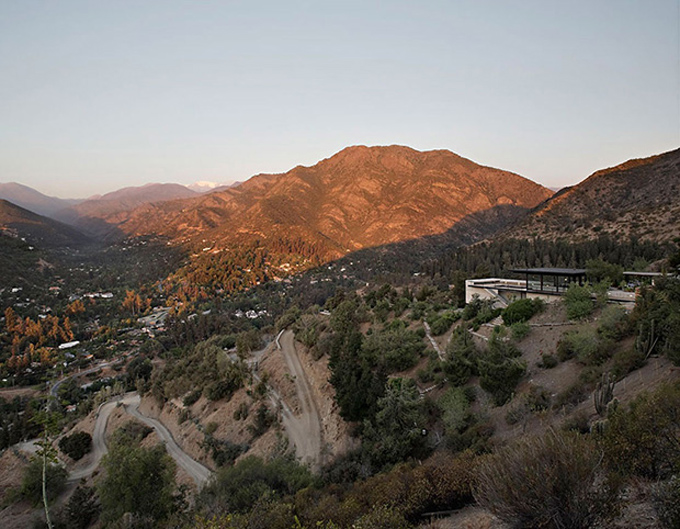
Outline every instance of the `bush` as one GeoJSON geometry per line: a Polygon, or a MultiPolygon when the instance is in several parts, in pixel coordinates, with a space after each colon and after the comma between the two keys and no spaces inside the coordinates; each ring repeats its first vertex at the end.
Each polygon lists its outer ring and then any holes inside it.
{"type": "Polygon", "coordinates": [[[573,282],[569,287],[563,299],[567,310],[567,315],[569,319],[576,320],[583,319],[589,316],[593,311],[595,306],[591,296],[592,292],[589,286],[581,286],[573,282]]]}
{"type": "Polygon", "coordinates": [[[87,529],[98,516],[100,510],[94,489],[83,485],[78,485],[71,497],[66,505],[65,513],[69,528],[78,529],[87,529]]]}
{"type": "Polygon", "coordinates": [[[620,474],[638,476],[652,479],[667,478],[680,470],[680,444],[677,439],[680,428],[680,384],[663,385],[653,393],[639,395],[626,410],[620,407],[611,414],[601,441],[608,464],[620,474]]]}
{"type": "Polygon", "coordinates": [[[586,366],[601,365],[604,361],[608,359],[611,353],[611,344],[609,340],[605,340],[598,334],[596,330],[590,327],[581,327],[581,328],[565,333],[557,346],[558,356],[561,361],[576,357],[579,362],[586,366]]]}
{"type": "Polygon", "coordinates": [[[492,394],[495,404],[499,406],[504,404],[511,398],[513,390],[526,371],[526,364],[516,358],[522,355],[513,343],[504,341],[498,334],[494,334],[489,342],[489,348],[485,356],[477,361],[477,367],[480,377],[480,387],[492,394]]]}
{"type": "Polygon", "coordinates": [[[519,381],[524,375],[526,371],[526,364],[516,359],[506,359],[500,363],[488,362],[483,360],[479,360],[478,367],[480,374],[480,386],[487,391],[493,396],[494,402],[498,407],[510,400],[514,389],[519,381]]]}
{"type": "Polygon", "coordinates": [[[59,449],[64,453],[74,460],[80,460],[83,456],[91,451],[92,443],[92,438],[90,434],[86,432],[79,431],[72,434],[72,435],[61,438],[59,442],[59,449]]]}
{"type": "Polygon", "coordinates": [[[519,322],[511,325],[510,328],[511,334],[513,339],[519,341],[526,337],[530,333],[531,328],[528,323],[524,322],[519,322]]]}
{"type": "Polygon", "coordinates": [[[260,458],[253,456],[248,456],[232,467],[224,467],[219,470],[214,478],[202,491],[197,501],[198,505],[214,513],[227,512],[245,513],[261,499],[267,497],[272,498],[295,494],[299,490],[310,485],[313,477],[307,469],[291,459],[283,458],[278,458],[266,463],[260,458]]]}
{"type": "Polygon", "coordinates": [[[247,427],[253,438],[261,437],[276,421],[276,414],[270,412],[265,405],[261,405],[256,412],[253,423],[247,427]]]}
{"type": "Polygon", "coordinates": [[[189,407],[196,403],[202,395],[202,389],[196,389],[185,396],[183,400],[183,406],[189,407]]]}
{"type": "Polygon", "coordinates": [[[431,331],[434,336],[438,336],[444,334],[451,328],[452,324],[456,321],[461,317],[460,313],[454,312],[452,311],[448,311],[443,314],[435,318],[430,324],[431,331]]]}
{"type": "Polygon", "coordinates": [[[548,354],[542,354],[538,366],[547,369],[551,369],[557,366],[559,363],[558,359],[552,355],[548,354]]]}
{"type": "Polygon", "coordinates": [[[540,300],[520,299],[511,303],[503,312],[502,316],[505,325],[509,326],[513,324],[526,322],[539,312],[543,307],[543,302],[540,300]]]}
{"type": "Polygon", "coordinates": [[[671,529],[680,527],[680,477],[674,475],[670,480],[658,483],[653,490],[653,502],[660,519],[664,526],[671,529]]]}
{"type": "Polygon", "coordinates": [[[579,435],[551,432],[543,436],[520,441],[514,445],[501,450],[481,463],[478,470],[476,487],[474,493],[479,504],[513,527],[532,529],[583,529],[592,527],[597,520],[610,512],[615,495],[602,474],[600,467],[600,455],[592,444],[579,435]]]}
{"type": "Polygon", "coordinates": [[[612,362],[611,371],[616,379],[621,379],[629,373],[638,369],[644,366],[646,362],[644,353],[632,347],[630,347],[616,353],[613,358],[612,362]]]}

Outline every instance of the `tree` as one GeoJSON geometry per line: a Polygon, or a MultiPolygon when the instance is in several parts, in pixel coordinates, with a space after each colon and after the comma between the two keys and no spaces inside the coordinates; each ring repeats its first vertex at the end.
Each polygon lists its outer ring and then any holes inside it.
{"type": "Polygon", "coordinates": [[[385,396],[378,401],[378,410],[374,419],[364,421],[364,448],[371,461],[378,467],[398,462],[416,454],[424,446],[422,411],[422,405],[417,387],[412,379],[404,378],[395,378],[388,381],[385,396]]]}
{"type": "Polygon", "coordinates": [[[76,489],[66,505],[66,518],[68,522],[68,526],[77,529],[85,529],[89,527],[94,520],[98,517],[100,509],[96,497],[95,490],[91,487],[80,484],[76,489]]]}
{"type": "Polygon", "coordinates": [[[107,522],[119,520],[124,514],[129,513],[136,519],[154,523],[165,518],[172,512],[173,500],[175,464],[161,444],[148,449],[140,446],[139,441],[119,430],[115,433],[110,446],[110,452],[101,460],[106,475],[96,484],[102,507],[102,518],[107,522]]]}
{"type": "Polygon", "coordinates": [[[59,442],[59,449],[74,460],[80,460],[83,456],[91,451],[92,443],[92,438],[90,434],[86,432],[80,431],[72,434],[72,435],[63,437],[59,442]]]}

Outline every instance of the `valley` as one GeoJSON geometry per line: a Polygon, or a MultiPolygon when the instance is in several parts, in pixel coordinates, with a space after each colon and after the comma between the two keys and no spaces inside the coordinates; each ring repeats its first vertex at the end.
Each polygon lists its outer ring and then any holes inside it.
{"type": "Polygon", "coordinates": [[[606,169],[557,194],[515,174],[479,165],[448,151],[419,152],[408,147],[350,147],[314,165],[275,175],[258,175],[234,187],[199,194],[180,186],[156,185],[133,188],[73,204],[39,199],[42,213],[27,210],[29,192],[21,189],[22,206],[0,201],[0,451],[0,526],[29,527],[45,518],[40,484],[43,464],[21,450],[21,443],[44,435],[56,463],[44,466],[51,477],[49,507],[59,527],[115,527],[125,519],[137,527],[399,527],[518,527],[540,527],[544,516],[567,521],[565,527],[668,527],[676,500],[680,393],[680,229],[676,188],[680,181],[680,150],[606,169]],[[513,269],[574,268],[583,272],[552,299],[528,288],[513,298],[466,295],[466,280],[492,278],[520,279],[513,269]],[[624,304],[612,303],[607,293],[614,287],[626,293],[624,304]]]}

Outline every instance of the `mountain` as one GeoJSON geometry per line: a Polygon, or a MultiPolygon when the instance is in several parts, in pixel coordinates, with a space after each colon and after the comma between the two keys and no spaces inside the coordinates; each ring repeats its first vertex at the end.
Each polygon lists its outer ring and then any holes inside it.
{"type": "MultiPolygon", "coordinates": [[[[516,213],[534,207],[552,195],[549,190],[516,174],[479,165],[446,150],[421,152],[402,146],[376,147],[355,146],[347,148],[311,167],[299,166],[284,174],[258,175],[236,187],[191,199],[143,205],[124,218],[113,216],[105,217],[112,231],[127,235],[161,234],[182,242],[195,240],[203,246],[227,247],[236,241],[251,240],[270,241],[301,241],[314,245],[323,258],[333,258],[358,249],[444,233],[465,218],[496,209],[516,213]]],[[[505,218],[501,215],[498,222],[503,227],[505,218]]]]}
{"type": "Polygon", "coordinates": [[[62,199],[45,195],[34,189],[24,185],[13,182],[8,183],[0,183],[0,199],[3,199],[37,214],[50,217],[59,211],[78,203],[80,200],[74,200],[62,199]]]}
{"type": "Polygon", "coordinates": [[[235,185],[238,185],[238,182],[228,183],[221,183],[206,181],[199,181],[194,183],[187,186],[186,187],[198,193],[208,193],[216,191],[221,191],[229,188],[235,185]]]}
{"type": "Polygon", "coordinates": [[[0,232],[11,237],[24,238],[27,242],[43,247],[54,247],[77,246],[89,241],[86,236],[71,227],[49,218],[39,215],[5,200],[0,199],[0,232]]]}
{"type": "Polygon", "coordinates": [[[99,236],[108,230],[108,225],[126,218],[127,212],[147,203],[189,198],[199,196],[199,194],[179,184],[168,184],[152,183],[142,186],[125,188],[86,200],[66,209],[60,211],[53,216],[58,220],[76,227],[85,232],[94,236],[99,236]],[[105,223],[102,219],[107,219],[105,223]]]}
{"type": "Polygon", "coordinates": [[[641,239],[662,242],[680,236],[680,148],[666,153],[642,159],[633,159],[614,167],[598,171],[577,185],[563,189],[539,207],[521,223],[507,232],[504,236],[518,238],[539,237],[550,240],[561,239],[573,241],[591,239],[607,233],[616,238],[635,236],[641,239]]]}

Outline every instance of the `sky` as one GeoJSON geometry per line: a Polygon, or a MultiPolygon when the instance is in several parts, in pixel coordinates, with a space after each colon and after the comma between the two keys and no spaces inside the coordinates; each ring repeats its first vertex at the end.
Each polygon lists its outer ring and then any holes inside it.
{"type": "Polygon", "coordinates": [[[419,150],[447,149],[478,163],[512,171],[552,188],[574,184],[598,169],[680,147],[680,0],[565,0],[259,1],[100,0],[74,1],[0,0],[0,182],[17,181],[53,196],[79,198],[150,182],[239,181],[259,173],[282,173],[298,165],[312,165],[350,145],[406,145],[419,150]]]}

